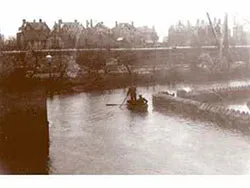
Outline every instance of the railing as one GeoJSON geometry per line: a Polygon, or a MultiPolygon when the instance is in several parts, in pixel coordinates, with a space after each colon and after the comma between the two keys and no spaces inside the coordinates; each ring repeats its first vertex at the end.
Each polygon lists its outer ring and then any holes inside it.
{"type": "MultiPolygon", "coordinates": [[[[30,52],[40,53],[53,52],[76,52],[95,51],[151,51],[169,50],[188,49],[215,49],[219,47],[215,46],[203,46],[199,47],[189,46],[178,46],[174,47],[141,47],[123,48],[83,48],[79,49],[75,48],[65,49],[50,49],[32,50],[23,50],[5,51],[0,52],[3,54],[14,54],[30,52]]],[[[238,48],[240,49],[245,48],[249,48],[250,50],[250,45],[237,45],[235,46],[229,46],[229,48],[238,48]]]]}

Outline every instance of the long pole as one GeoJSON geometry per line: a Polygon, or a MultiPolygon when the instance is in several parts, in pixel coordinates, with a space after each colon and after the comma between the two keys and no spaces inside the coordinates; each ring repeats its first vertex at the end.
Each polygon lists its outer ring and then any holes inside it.
{"type": "Polygon", "coordinates": [[[124,103],[126,100],[128,96],[128,94],[120,105],[119,107],[121,107],[124,103]]]}

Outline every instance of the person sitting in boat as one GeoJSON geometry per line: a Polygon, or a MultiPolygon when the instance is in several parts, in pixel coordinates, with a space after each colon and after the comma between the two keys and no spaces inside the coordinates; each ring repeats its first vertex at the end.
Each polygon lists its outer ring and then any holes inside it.
{"type": "Polygon", "coordinates": [[[130,95],[130,101],[133,102],[131,101],[136,101],[136,87],[132,86],[133,87],[130,87],[127,93],[127,96],[130,95]]]}
{"type": "Polygon", "coordinates": [[[139,99],[136,101],[140,104],[146,104],[148,102],[144,97],[143,99],[142,95],[139,95],[139,99]]]}

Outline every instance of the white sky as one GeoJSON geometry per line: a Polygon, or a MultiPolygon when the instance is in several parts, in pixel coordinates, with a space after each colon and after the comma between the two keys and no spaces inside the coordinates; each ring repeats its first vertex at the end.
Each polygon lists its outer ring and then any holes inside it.
{"type": "Polygon", "coordinates": [[[235,13],[239,13],[238,18],[243,17],[248,20],[250,20],[250,10],[247,1],[239,0],[235,1],[205,0],[143,0],[81,0],[19,0],[2,0],[0,4],[1,8],[0,13],[0,32],[6,36],[14,36],[22,22],[22,18],[31,21],[34,19],[38,20],[40,18],[46,21],[50,27],[60,18],[66,21],[72,21],[75,19],[85,24],[85,20],[91,18],[98,21],[103,21],[106,25],[110,27],[114,26],[115,21],[129,22],[133,20],[136,26],[148,25],[150,27],[154,25],[160,37],[167,35],[169,25],[174,24],[181,20],[185,21],[189,19],[194,24],[197,18],[203,19],[207,21],[206,15],[206,11],[208,11],[212,20],[214,16],[223,18],[225,12],[229,12],[229,21],[233,22],[233,17],[235,13]]]}

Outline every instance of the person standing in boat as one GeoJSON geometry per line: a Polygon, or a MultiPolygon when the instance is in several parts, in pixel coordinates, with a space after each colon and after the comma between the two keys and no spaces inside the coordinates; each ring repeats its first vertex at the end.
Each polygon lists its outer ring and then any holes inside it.
{"type": "Polygon", "coordinates": [[[132,86],[133,87],[130,87],[127,93],[127,96],[130,95],[130,100],[132,101],[136,101],[136,87],[132,86]]]}

